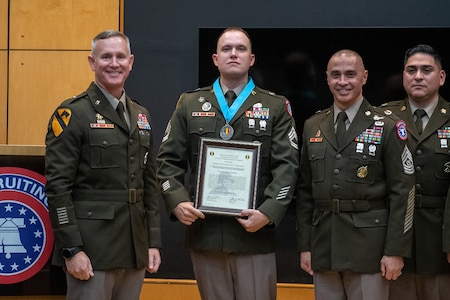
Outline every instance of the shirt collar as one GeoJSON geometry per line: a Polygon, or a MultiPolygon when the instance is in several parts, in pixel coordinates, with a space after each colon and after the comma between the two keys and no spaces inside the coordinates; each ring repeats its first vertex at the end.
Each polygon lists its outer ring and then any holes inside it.
{"type": "MultiPolygon", "coordinates": [[[[363,97],[362,97],[358,100],[352,105],[345,110],[344,110],[347,115],[349,123],[351,123],[355,117],[363,101],[363,97]]],[[[334,123],[336,122],[338,113],[342,111],[343,111],[334,104],[333,103],[334,111],[334,123]]]]}
{"type": "Polygon", "coordinates": [[[115,98],[113,95],[103,88],[97,84],[95,83],[97,86],[102,92],[113,107],[116,110],[119,103],[119,101],[123,103],[125,111],[127,111],[126,104],[126,102],[125,91],[123,91],[121,96],[120,99],[115,98]]]}
{"type": "MultiPolygon", "coordinates": [[[[428,105],[422,108],[426,113],[428,118],[432,115],[434,111],[438,104],[439,96],[436,97],[436,98],[431,101],[428,105]]],[[[409,99],[408,101],[410,106],[411,111],[414,115],[414,112],[420,108],[416,105],[409,99]]]]}
{"type": "Polygon", "coordinates": [[[247,84],[249,82],[244,83],[233,89],[231,89],[226,86],[220,82],[220,84],[222,91],[224,94],[228,91],[230,90],[234,91],[237,96],[240,94],[247,84]]]}

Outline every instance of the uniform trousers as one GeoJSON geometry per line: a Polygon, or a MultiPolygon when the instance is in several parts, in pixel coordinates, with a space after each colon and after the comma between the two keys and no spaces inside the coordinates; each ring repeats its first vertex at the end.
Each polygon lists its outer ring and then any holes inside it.
{"type": "Polygon", "coordinates": [[[390,283],[390,293],[389,300],[441,300],[446,300],[450,299],[450,274],[424,274],[404,273],[399,279],[390,283]]]}
{"type": "Polygon", "coordinates": [[[192,250],[191,255],[194,271],[201,298],[205,300],[275,300],[277,291],[277,274],[275,253],[261,254],[250,254],[228,253],[213,251],[206,251],[192,250]]]}
{"type": "MultiPolygon", "coordinates": [[[[336,272],[338,271],[314,271],[313,282],[314,280],[315,296],[315,300],[387,300],[389,293],[389,282],[379,273],[371,274],[359,273],[348,271],[336,272]]],[[[406,298],[401,298],[397,300],[406,300],[406,298]]]]}
{"type": "Polygon", "coordinates": [[[67,272],[66,271],[67,291],[66,300],[137,300],[139,299],[145,275],[145,268],[143,269],[119,269],[103,271],[94,270],[94,276],[87,280],[78,280],[67,272]]]}

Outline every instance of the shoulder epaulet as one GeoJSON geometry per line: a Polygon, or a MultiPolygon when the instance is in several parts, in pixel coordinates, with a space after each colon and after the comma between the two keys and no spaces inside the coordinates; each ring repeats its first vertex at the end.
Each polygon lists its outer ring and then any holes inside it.
{"type": "Polygon", "coordinates": [[[392,110],[387,107],[391,105],[388,103],[387,102],[385,106],[384,104],[378,107],[374,106],[373,108],[374,116],[374,120],[377,121],[377,116],[381,118],[384,117],[391,118],[389,119],[397,120],[398,118],[393,112],[392,110]]]}
{"type": "Polygon", "coordinates": [[[185,92],[186,93],[193,93],[201,91],[207,91],[212,90],[212,87],[210,86],[206,86],[208,87],[204,87],[198,88],[194,90],[190,90],[185,92]]]}
{"type": "Polygon", "coordinates": [[[386,102],[380,105],[380,107],[395,106],[397,106],[404,105],[404,101],[402,100],[393,100],[395,101],[386,102]]]}
{"type": "Polygon", "coordinates": [[[62,102],[65,104],[69,104],[74,102],[86,96],[87,96],[87,92],[86,91],[80,94],[67,99],[64,101],[62,102]]]}
{"type": "Polygon", "coordinates": [[[258,88],[255,89],[257,93],[258,92],[263,93],[263,94],[271,96],[284,100],[287,98],[281,95],[279,95],[271,91],[263,89],[258,87],[258,88]]]}
{"type": "Polygon", "coordinates": [[[322,110],[317,110],[313,115],[313,116],[316,115],[320,115],[325,113],[329,114],[327,113],[331,113],[331,108],[327,108],[322,110]]]}

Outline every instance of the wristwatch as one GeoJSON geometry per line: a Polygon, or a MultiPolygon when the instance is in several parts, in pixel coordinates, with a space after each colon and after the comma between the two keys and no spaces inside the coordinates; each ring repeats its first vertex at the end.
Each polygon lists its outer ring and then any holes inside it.
{"type": "Polygon", "coordinates": [[[73,257],[73,256],[83,250],[82,249],[81,247],[68,247],[66,248],[62,248],[61,253],[63,257],[67,259],[73,257]]]}

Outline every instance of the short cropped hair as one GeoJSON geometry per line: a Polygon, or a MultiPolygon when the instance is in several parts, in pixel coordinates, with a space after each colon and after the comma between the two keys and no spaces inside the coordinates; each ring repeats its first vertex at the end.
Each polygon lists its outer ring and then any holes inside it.
{"type": "Polygon", "coordinates": [[[404,64],[405,66],[407,62],[410,57],[418,53],[426,54],[432,56],[434,59],[436,64],[441,68],[442,68],[443,64],[441,55],[435,50],[432,46],[424,44],[419,44],[407,50],[404,57],[404,64]]]}
{"type": "Polygon", "coordinates": [[[106,30],[101,32],[94,37],[92,41],[92,52],[94,52],[96,44],[96,43],[98,40],[102,40],[114,37],[119,37],[125,40],[126,41],[129,52],[131,55],[131,47],[129,38],[123,33],[119,31],[115,30],[106,30]]]}

